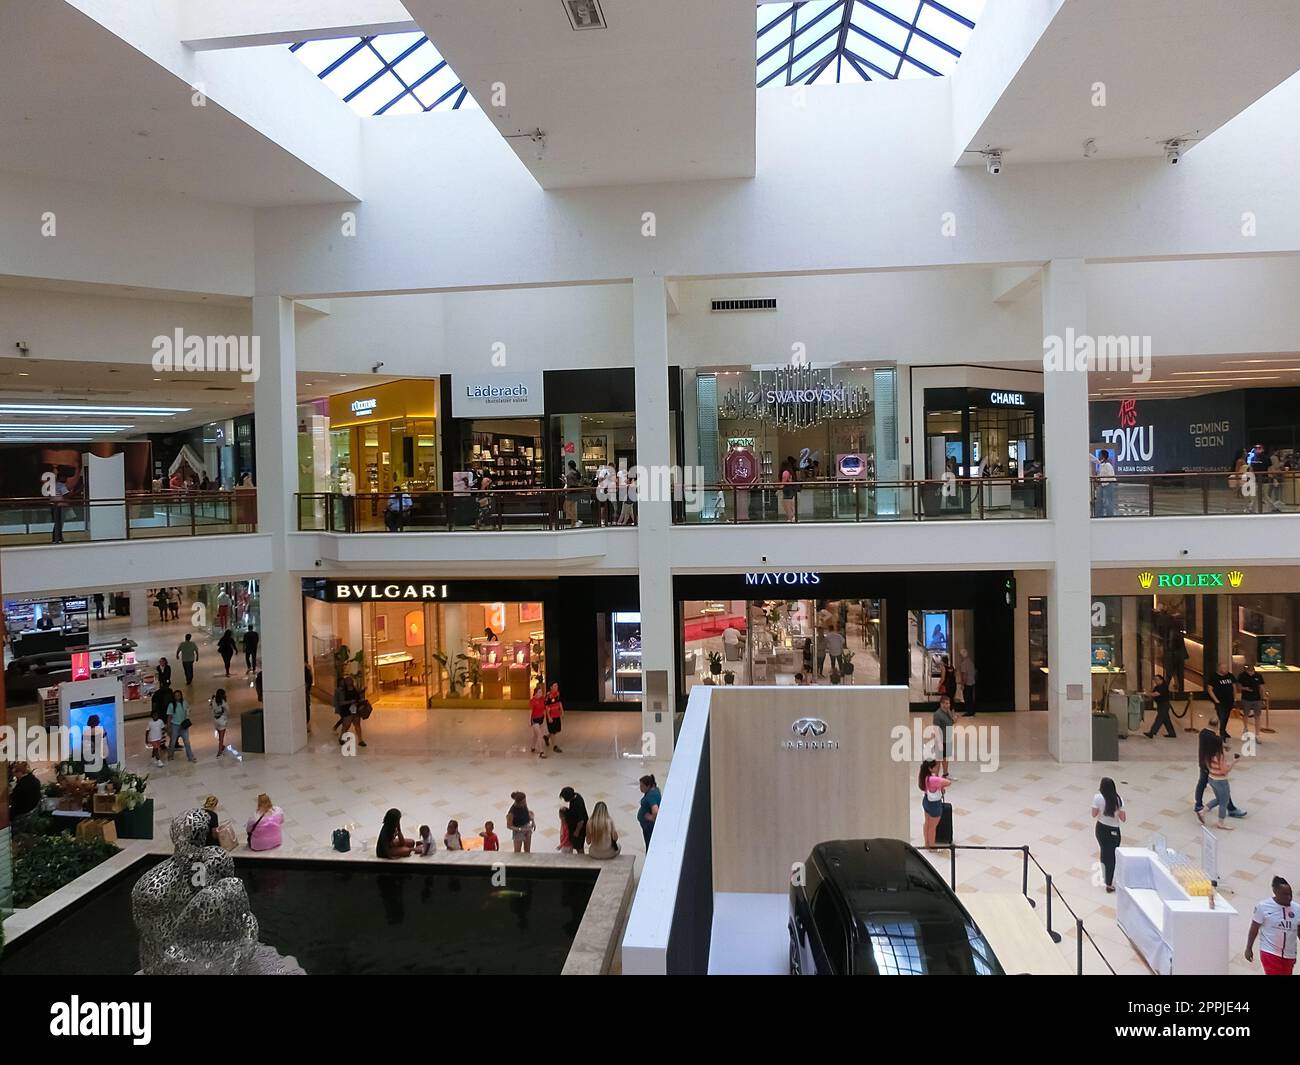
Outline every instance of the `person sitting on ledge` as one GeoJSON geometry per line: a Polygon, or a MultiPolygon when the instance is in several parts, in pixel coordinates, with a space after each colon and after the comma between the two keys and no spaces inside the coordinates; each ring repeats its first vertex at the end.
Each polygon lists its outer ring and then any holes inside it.
{"type": "Polygon", "coordinates": [[[263,851],[278,848],[282,841],[281,830],[284,820],[284,815],[282,809],[274,805],[267,794],[263,793],[258,796],[257,812],[246,823],[247,844],[250,850],[263,851]]]}
{"type": "Polygon", "coordinates": [[[399,859],[411,856],[416,847],[416,841],[403,836],[400,825],[401,811],[391,807],[384,816],[376,846],[376,857],[383,859],[399,859]]]}

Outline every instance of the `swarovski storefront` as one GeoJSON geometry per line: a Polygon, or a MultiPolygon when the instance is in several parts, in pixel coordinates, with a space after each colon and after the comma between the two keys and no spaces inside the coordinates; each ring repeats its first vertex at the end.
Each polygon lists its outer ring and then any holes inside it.
{"type": "MultiPolygon", "coordinates": [[[[706,485],[741,484],[771,485],[780,481],[783,465],[792,459],[798,481],[896,480],[898,476],[895,375],[893,366],[808,366],[702,368],[695,371],[694,401],[698,459],[706,485]]],[[[838,501],[835,492],[804,492],[799,499],[802,518],[832,517],[838,501]]],[[[776,514],[777,492],[760,490],[744,494],[749,513],[734,516],[742,521],[776,514]]],[[[723,505],[725,496],[709,494],[702,520],[718,520],[712,510],[723,505]]]]}

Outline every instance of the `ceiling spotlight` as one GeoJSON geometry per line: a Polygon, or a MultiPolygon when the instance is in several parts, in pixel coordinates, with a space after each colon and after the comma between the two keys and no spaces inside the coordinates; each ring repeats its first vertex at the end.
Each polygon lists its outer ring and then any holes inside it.
{"type": "Polygon", "coordinates": [[[984,152],[987,172],[991,175],[999,175],[1002,170],[1002,152],[998,149],[991,149],[984,152]]]}

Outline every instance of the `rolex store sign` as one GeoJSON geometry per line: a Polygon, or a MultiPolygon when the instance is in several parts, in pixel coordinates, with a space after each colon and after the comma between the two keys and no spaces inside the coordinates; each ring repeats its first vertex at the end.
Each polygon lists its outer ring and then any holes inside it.
{"type": "Polygon", "coordinates": [[[457,418],[541,416],[544,412],[543,376],[541,371],[502,372],[474,375],[455,374],[452,378],[452,415],[457,418]]]}

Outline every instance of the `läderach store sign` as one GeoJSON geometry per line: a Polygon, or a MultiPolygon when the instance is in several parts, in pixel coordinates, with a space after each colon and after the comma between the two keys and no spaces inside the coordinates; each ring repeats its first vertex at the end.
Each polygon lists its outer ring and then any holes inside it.
{"type": "Polygon", "coordinates": [[[1245,580],[1245,573],[1238,569],[1222,571],[1214,570],[1180,571],[1160,571],[1148,569],[1137,573],[1137,582],[1143,591],[1155,591],[1179,589],[1188,590],[1239,589],[1245,580]]]}

